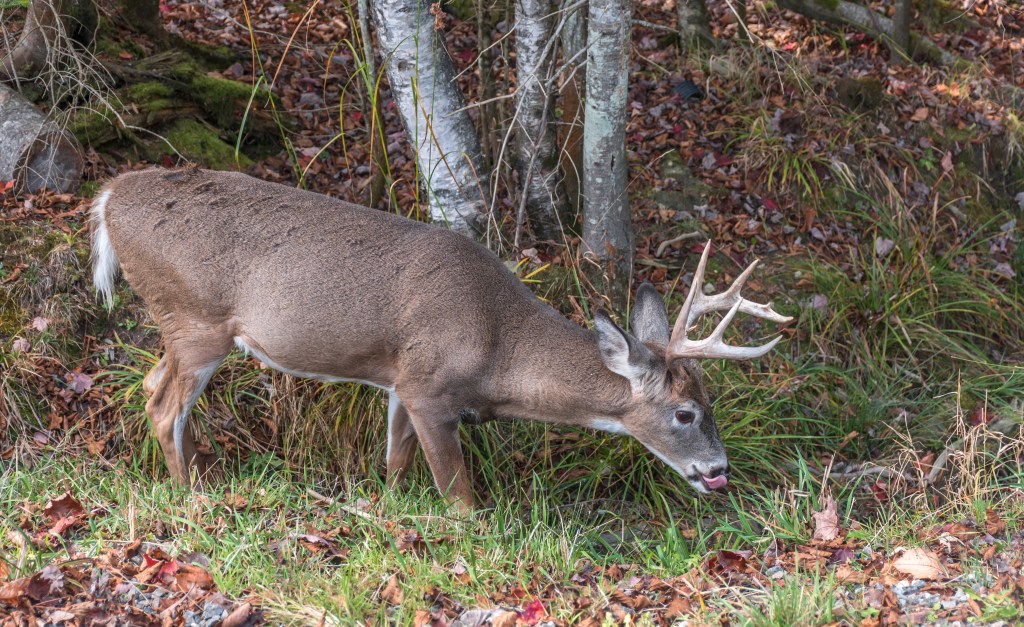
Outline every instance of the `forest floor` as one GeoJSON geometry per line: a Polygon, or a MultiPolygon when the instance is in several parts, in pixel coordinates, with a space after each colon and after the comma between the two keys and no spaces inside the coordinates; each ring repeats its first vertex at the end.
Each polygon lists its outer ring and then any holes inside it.
{"type": "MultiPolygon", "coordinates": [[[[751,4],[752,44],[740,42],[726,6],[713,9],[716,34],[728,46],[683,55],[662,29],[635,25],[628,146],[639,280],[651,280],[677,309],[703,241],[714,240],[710,280],[723,287],[755,256],[765,261],[749,290],[795,318],[778,351],[752,364],[709,364],[707,374],[734,476],[726,492],[701,498],[635,441],[594,432],[519,422],[465,428],[462,436],[482,508],[467,520],[450,516],[421,461],[407,490],[382,486],[384,402],[375,390],[292,379],[239,354],[228,359],[201,400],[192,423],[204,450],[225,459],[225,482],[194,492],[171,485],[144,416],[141,379],[159,355],[158,336],[139,299],[122,283],[108,313],[90,291],[85,210],[102,181],[139,163],[130,143],[88,151],[88,180],[80,195],[16,194],[0,189],[0,625],[122,624],[615,625],[1018,624],[1024,615],[1024,440],[1019,429],[1024,413],[1024,132],[1018,93],[1024,86],[1024,16],[998,1],[978,1],[964,9],[939,2],[919,16],[922,31],[965,61],[953,68],[888,64],[886,46],[856,33],[822,27],[760,2],[751,4]],[[678,87],[691,79],[707,93],[701,101],[683,101],[678,87]]],[[[171,0],[162,6],[169,31],[239,51],[239,61],[216,72],[217,77],[252,82],[251,41],[281,109],[294,115],[298,126],[280,130],[289,148],[254,157],[252,174],[360,202],[371,182],[366,124],[373,102],[354,69],[361,63],[349,6],[324,1],[309,19],[303,6],[260,1],[229,9],[171,0]]],[[[573,234],[560,241],[497,246],[539,294],[581,325],[601,299],[588,288],[573,234]]],[[[393,107],[381,101],[392,190],[379,208],[420,217],[413,162],[393,107]]],[[[477,21],[447,17],[442,26],[470,102],[479,100],[477,21]]],[[[501,94],[514,88],[506,22],[495,19],[487,61],[501,94]]],[[[496,166],[497,212],[505,233],[513,231],[515,180],[496,166]]],[[[508,102],[471,109],[476,123],[505,129],[508,102]]],[[[635,17],[653,25],[675,23],[662,2],[637,2],[635,17]]],[[[204,156],[175,145],[159,161],[167,167],[204,156]]],[[[144,39],[112,53],[124,62],[147,57],[144,39]]],[[[745,338],[768,332],[755,324],[739,327],[745,338]]],[[[242,129],[221,137],[229,147],[242,129]]]]}

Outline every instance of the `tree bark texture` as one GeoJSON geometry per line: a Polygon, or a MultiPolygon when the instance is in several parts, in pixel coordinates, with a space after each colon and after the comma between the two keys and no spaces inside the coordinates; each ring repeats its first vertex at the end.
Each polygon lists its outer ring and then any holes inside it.
{"type": "Polygon", "coordinates": [[[560,221],[559,214],[565,199],[561,191],[555,128],[551,123],[555,109],[551,78],[555,48],[551,39],[559,16],[553,12],[552,0],[516,0],[516,68],[518,85],[515,93],[516,110],[513,120],[517,138],[517,163],[527,215],[537,235],[543,238],[554,237],[559,231],[560,221]]]}
{"type": "Polygon", "coordinates": [[[569,205],[573,211],[578,212],[582,203],[581,178],[582,180],[583,108],[585,81],[585,73],[582,68],[586,43],[586,32],[585,7],[567,8],[575,3],[575,0],[565,0],[560,11],[568,12],[565,16],[565,22],[559,35],[562,49],[562,71],[565,76],[561,87],[562,99],[562,122],[558,140],[562,151],[560,162],[563,175],[564,187],[569,205]]]}
{"type": "Polygon", "coordinates": [[[611,263],[604,264],[610,275],[606,284],[611,289],[613,302],[619,302],[630,277],[632,266],[632,232],[627,191],[627,169],[625,145],[625,130],[627,114],[630,8],[630,0],[609,0],[605,2],[591,2],[589,6],[588,41],[583,159],[584,226],[583,237],[585,247],[594,258],[611,263]]]}
{"type": "Polygon", "coordinates": [[[47,119],[34,104],[26,100],[17,92],[0,83],[0,181],[14,180],[16,189],[32,192],[45,188],[61,192],[70,192],[76,190],[80,182],[84,166],[81,147],[73,135],[47,119]]]}
{"type": "Polygon", "coordinates": [[[909,57],[910,53],[911,18],[913,11],[913,4],[912,0],[895,0],[895,9],[893,17],[893,22],[894,34],[893,41],[898,49],[893,51],[891,61],[897,63],[902,61],[901,53],[909,57]]]}
{"type": "MultiPolygon", "coordinates": [[[[827,3],[817,0],[778,0],[779,6],[817,20],[856,28],[879,39],[894,39],[896,30],[893,21],[868,7],[844,0],[831,0],[827,3]]],[[[943,65],[951,65],[956,61],[956,57],[942,49],[925,37],[910,33],[910,51],[912,56],[943,65]]]]}
{"type": "Polygon", "coordinates": [[[29,6],[24,26],[15,44],[8,49],[0,51],[0,81],[27,80],[36,77],[46,66],[54,48],[76,42],[85,45],[91,42],[97,23],[98,15],[93,0],[33,0],[29,6]]]}
{"type": "Polygon", "coordinates": [[[452,60],[435,30],[434,16],[429,11],[429,4],[420,0],[373,0],[372,9],[392,94],[416,153],[418,166],[428,197],[431,219],[467,235],[479,235],[487,230],[486,194],[487,174],[482,171],[482,156],[474,127],[464,107],[464,99],[459,89],[452,60]]]}
{"type": "Polygon", "coordinates": [[[690,46],[701,43],[709,43],[713,41],[705,0],[676,0],[677,18],[677,26],[684,46],[690,46]]]}

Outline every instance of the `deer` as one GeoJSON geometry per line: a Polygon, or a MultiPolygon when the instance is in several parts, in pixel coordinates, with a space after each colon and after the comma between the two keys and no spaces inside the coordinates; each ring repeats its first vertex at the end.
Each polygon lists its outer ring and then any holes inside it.
{"type": "Polygon", "coordinates": [[[419,443],[437,488],[463,514],[475,509],[474,492],[460,445],[459,423],[520,419],[594,429],[634,437],[703,495],[728,484],[729,466],[704,381],[702,359],[753,360],[771,351],[783,336],[756,347],[727,345],[723,335],[738,312],[784,325],[792,319],[742,296],[740,291],[759,262],[753,261],[722,294],[706,295],[701,288],[712,242],[705,247],[682,307],[671,329],[665,303],[650,282],[637,288],[628,332],[599,310],[590,331],[572,322],[532,293],[495,254],[465,235],[397,215],[233,172],[158,168],[124,173],[103,186],[90,207],[93,285],[111,310],[118,269],[145,303],[159,329],[165,353],[143,379],[147,413],[173,480],[192,483],[206,470],[188,426],[188,415],[220,364],[236,348],[283,373],[330,382],[357,382],[383,389],[387,395],[386,483],[390,488],[405,481],[419,443]],[[699,319],[714,311],[726,313],[704,340],[687,337],[699,319]]]}

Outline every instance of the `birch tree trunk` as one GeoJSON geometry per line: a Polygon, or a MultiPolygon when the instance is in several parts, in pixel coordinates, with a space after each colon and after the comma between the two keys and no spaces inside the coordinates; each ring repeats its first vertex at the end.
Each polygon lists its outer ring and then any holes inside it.
{"type": "Polygon", "coordinates": [[[713,39],[709,23],[708,11],[704,0],[676,0],[677,18],[677,25],[684,47],[690,47],[696,44],[704,44],[711,43],[713,39]]]}
{"type": "Polygon", "coordinates": [[[488,177],[482,170],[482,156],[474,127],[464,107],[464,99],[459,89],[452,60],[435,30],[435,22],[428,3],[421,0],[372,0],[372,10],[391,91],[416,154],[419,171],[428,197],[431,220],[468,235],[478,235],[487,231],[486,186],[488,177]]]}
{"type": "Polygon", "coordinates": [[[608,0],[604,2],[592,1],[589,6],[586,88],[583,159],[584,221],[583,240],[588,253],[601,262],[606,275],[603,281],[613,302],[617,304],[623,303],[632,269],[632,232],[627,191],[627,169],[625,145],[625,129],[627,114],[630,8],[630,0],[608,0]]]}
{"type": "Polygon", "coordinates": [[[15,180],[17,189],[32,192],[45,188],[63,193],[77,190],[84,167],[81,147],[73,135],[47,119],[34,104],[26,100],[17,92],[0,83],[0,181],[15,180]]]}
{"type": "Polygon", "coordinates": [[[517,161],[526,213],[536,234],[543,238],[550,238],[558,234],[560,222],[559,216],[564,200],[559,178],[555,128],[550,122],[554,113],[554,94],[551,88],[551,76],[555,47],[552,38],[558,15],[553,13],[552,0],[517,0],[515,32],[516,66],[518,84],[516,91],[516,111],[513,121],[517,137],[517,161]]]}
{"type": "Polygon", "coordinates": [[[586,34],[585,6],[569,9],[571,5],[576,4],[575,0],[564,0],[561,10],[564,14],[565,22],[559,35],[563,60],[561,69],[565,76],[562,86],[562,131],[559,138],[562,153],[560,160],[566,194],[569,205],[575,213],[579,211],[582,199],[581,181],[582,177],[583,109],[585,82],[585,73],[582,69],[582,62],[585,58],[586,34]]]}

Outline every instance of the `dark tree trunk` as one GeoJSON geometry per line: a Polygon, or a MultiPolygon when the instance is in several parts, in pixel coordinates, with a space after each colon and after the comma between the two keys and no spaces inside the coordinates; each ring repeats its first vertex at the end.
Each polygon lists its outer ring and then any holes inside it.
{"type": "Polygon", "coordinates": [[[894,31],[892,40],[895,45],[896,49],[892,51],[891,60],[898,63],[902,61],[904,57],[909,58],[910,53],[911,19],[913,11],[913,4],[912,0],[895,0],[895,10],[893,18],[893,27],[894,31]]]}
{"type": "Polygon", "coordinates": [[[0,61],[0,81],[22,80],[34,78],[45,68],[53,50],[72,41],[88,42],[96,24],[96,9],[91,0],[33,0],[29,6],[24,25],[17,41],[0,61]]]}

